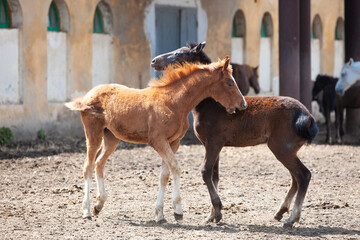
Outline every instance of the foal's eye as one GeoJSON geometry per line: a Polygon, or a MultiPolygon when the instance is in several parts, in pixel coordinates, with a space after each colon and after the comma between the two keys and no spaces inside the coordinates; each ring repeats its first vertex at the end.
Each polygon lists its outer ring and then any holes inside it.
{"type": "Polygon", "coordinates": [[[234,85],[233,81],[228,81],[228,86],[230,87],[234,86],[234,85]]]}

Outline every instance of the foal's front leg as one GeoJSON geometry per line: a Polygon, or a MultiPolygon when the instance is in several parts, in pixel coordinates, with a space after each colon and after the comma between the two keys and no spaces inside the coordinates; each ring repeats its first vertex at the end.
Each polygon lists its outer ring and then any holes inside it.
{"type": "Polygon", "coordinates": [[[208,144],[210,143],[208,141],[205,146],[206,150],[205,157],[202,169],[202,176],[205,183],[208,189],[210,196],[212,205],[210,214],[206,220],[209,222],[213,221],[218,222],[222,219],[221,208],[222,210],[222,204],[219,196],[217,191],[218,179],[219,181],[218,174],[218,166],[219,154],[223,145],[208,144]]]}
{"type": "Polygon", "coordinates": [[[174,154],[177,150],[179,146],[179,141],[172,143],[171,146],[166,141],[162,141],[163,144],[159,143],[153,146],[155,150],[159,153],[163,161],[160,176],[160,183],[158,197],[156,203],[155,210],[157,217],[157,221],[160,222],[165,221],[163,213],[163,205],[165,188],[169,177],[169,173],[171,172],[173,176],[173,189],[172,202],[174,209],[174,216],[176,220],[182,220],[183,216],[183,212],[181,204],[180,187],[180,176],[181,170],[179,164],[175,158],[174,154]]]}

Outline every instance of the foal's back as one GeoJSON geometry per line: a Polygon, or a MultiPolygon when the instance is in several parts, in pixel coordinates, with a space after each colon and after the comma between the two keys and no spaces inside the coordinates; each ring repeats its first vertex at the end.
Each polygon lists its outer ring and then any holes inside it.
{"type": "Polygon", "coordinates": [[[207,99],[201,103],[196,107],[196,111],[201,112],[196,119],[195,126],[199,138],[203,142],[212,141],[223,142],[223,146],[238,146],[236,147],[252,146],[265,143],[272,137],[279,136],[279,140],[287,138],[297,139],[301,142],[305,143],[306,139],[299,136],[295,133],[293,126],[296,117],[300,114],[308,116],[311,115],[304,105],[292,98],[279,96],[273,97],[244,97],[249,107],[243,111],[236,111],[236,114],[229,115],[221,106],[211,99],[207,99]],[[206,122],[214,124],[211,132],[207,128],[206,122]]]}

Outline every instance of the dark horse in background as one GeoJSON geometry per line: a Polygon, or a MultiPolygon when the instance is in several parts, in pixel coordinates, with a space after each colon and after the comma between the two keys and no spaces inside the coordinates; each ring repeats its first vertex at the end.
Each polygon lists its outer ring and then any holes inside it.
{"type": "Polygon", "coordinates": [[[331,128],[331,120],[330,115],[332,111],[335,111],[335,119],[336,143],[342,143],[342,138],[344,134],[343,125],[343,108],[344,110],[342,96],[335,91],[335,86],[339,79],[330,76],[324,75],[319,74],[316,78],[313,88],[312,92],[312,96],[313,100],[317,101],[320,107],[320,109],[323,114],[325,118],[326,128],[327,133],[326,134],[326,143],[330,144],[332,143],[331,128]]]}
{"type": "MultiPolygon", "coordinates": [[[[194,130],[196,135],[205,147],[206,151],[202,169],[202,176],[209,192],[212,204],[212,209],[207,221],[219,222],[222,217],[221,211],[222,205],[218,192],[219,172],[219,153],[224,146],[233,146],[240,147],[251,146],[266,143],[278,160],[289,170],[292,180],[289,191],[274,218],[280,221],[284,213],[289,211],[292,200],[296,194],[295,203],[289,218],[284,223],[284,227],[292,227],[295,222],[299,221],[303,202],[311,177],[311,173],[302,163],[297,156],[298,151],[305,143],[309,143],[317,136],[318,129],[313,117],[303,104],[293,98],[277,96],[279,97],[245,97],[248,106],[246,110],[238,111],[230,116],[221,105],[211,98],[207,98],[198,104],[192,112],[194,119],[194,130]]],[[[161,71],[167,65],[176,63],[191,62],[210,63],[208,56],[202,51],[206,43],[192,44],[158,56],[152,60],[151,67],[161,71]]]]}

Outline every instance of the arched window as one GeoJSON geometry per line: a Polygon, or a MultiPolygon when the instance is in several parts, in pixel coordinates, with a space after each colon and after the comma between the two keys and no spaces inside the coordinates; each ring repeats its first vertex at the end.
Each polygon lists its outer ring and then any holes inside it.
{"type": "Polygon", "coordinates": [[[344,22],[342,18],[338,18],[336,25],[335,32],[335,40],[344,40],[344,22]]]}
{"type": "Polygon", "coordinates": [[[60,31],[60,25],[59,12],[57,7],[55,3],[53,2],[52,1],[49,10],[47,22],[47,27],[48,31],[60,31]]]}
{"type": "Polygon", "coordinates": [[[104,32],[102,16],[100,11],[99,7],[96,7],[94,18],[93,27],[93,32],[96,33],[102,33],[104,32]]]}
{"type": "Polygon", "coordinates": [[[233,24],[232,37],[245,37],[246,27],[245,22],[245,18],[243,12],[240,10],[238,10],[235,15],[233,19],[233,24]]]}
{"type": "Polygon", "coordinates": [[[322,37],[322,30],[321,21],[319,15],[316,15],[313,21],[312,28],[312,38],[315,39],[321,39],[322,37]]]}
{"type": "Polygon", "coordinates": [[[106,3],[104,1],[100,1],[95,10],[93,22],[93,33],[99,33],[112,34],[113,22],[113,20],[110,6],[106,3]]]}
{"type": "Polygon", "coordinates": [[[265,13],[263,18],[262,21],[261,27],[261,31],[260,33],[261,37],[271,37],[273,34],[272,20],[270,15],[269,13],[265,13]]]}
{"type": "Polygon", "coordinates": [[[0,0],[0,28],[9,28],[10,26],[10,17],[8,5],[6,0],[0,0]]]}

